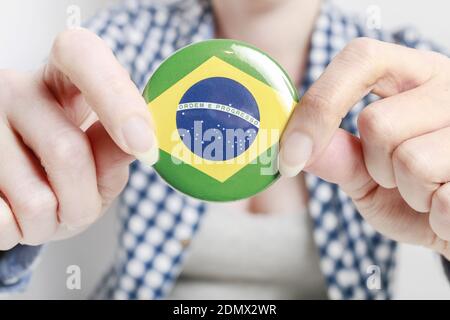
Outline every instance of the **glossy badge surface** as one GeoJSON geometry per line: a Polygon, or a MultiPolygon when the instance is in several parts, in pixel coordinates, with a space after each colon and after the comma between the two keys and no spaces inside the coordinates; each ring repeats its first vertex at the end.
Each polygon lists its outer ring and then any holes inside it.
{"type": "Polygon", "coordinates": [[[249,197],[265,189],[279,177],[277,165],[278,141],[298,100],[296,90],[289,78],[279,65],[268,56],[252,46],[237,41],[217,39],[200,42],[186,47],[176,52],[163,62],[151,78],[144,91],[144,96],[154,119],[160,150],[160,159],[155,165],[156,170],[162,178],[174,188],[181,192],[196,198],[209,201],[231,201],[249,197]]]}

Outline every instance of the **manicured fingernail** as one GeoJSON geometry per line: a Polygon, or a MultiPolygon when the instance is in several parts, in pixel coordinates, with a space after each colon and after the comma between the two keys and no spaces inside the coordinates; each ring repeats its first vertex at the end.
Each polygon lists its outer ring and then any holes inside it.
{"type": "Polygon", "coordinates": [[[122,128],[122,131],[125,142],[130,150],[136,158],[145,164],[150,166],[154,164],[158,161],[159,153],[156,136],[146,120],[140,117],[132,117],[126,121],[122,128]]]}
{"type": "Polygon", "coordinates": [[[64,228],[68,231],[71,232],[81,230],[86,228],[91,225],[96,221],[98,217],[94,216],[90,217],[87,217],[78,219],[72,223],[68,224],[66,222],[62,222],[60,223],[60,227],[64,228]]]}
{"type": "Polygon", "coordinates": [[[311,139],[306,135],[302,133],[298,132],[294,132],[290,134],[282,144],[281,147],[279,159],[279,170],[282,175],[288,177],[293,177],[300,173],[303,169],[311,156],[313,148],[313,143],[311,139]]]}
{"type": "Polygon", "coordinates": [[[70,226],[64,222],[62,222],[59,224],[59,228],[63,229],[63,230],[71,232],[72,231],[76,231],[77,229],[76,227],[72,226],[70,226]]]}

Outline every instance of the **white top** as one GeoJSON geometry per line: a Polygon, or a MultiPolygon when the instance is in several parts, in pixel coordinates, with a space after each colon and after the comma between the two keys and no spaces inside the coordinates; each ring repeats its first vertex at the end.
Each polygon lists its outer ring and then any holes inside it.
{"type": "Polygon", "coordinates": [[[304,212],[276,214],[253,214],[246,212],[230,212],[220,204],[210,204],[198,233],[191,245],[183,271],[168,299],[301,299],[326,298],[326,289],[323,277],[320,271],[318,253],[312,238],[311,229],[311,222],[308,215],[304,212]]]}

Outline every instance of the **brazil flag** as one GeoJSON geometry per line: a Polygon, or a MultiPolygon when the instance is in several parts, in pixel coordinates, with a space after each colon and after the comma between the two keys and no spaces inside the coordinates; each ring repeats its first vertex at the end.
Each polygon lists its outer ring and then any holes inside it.
{"type": "Polygon", "coordinates": [[[144,97],[148,104],[154,120],[160,149],[160,159],[154,167],[164,180],[179,191],[199,199],[211,201],[231,201],[249,197],[265,189],[278,178],[277,161],[278,141],[298,99],[296,91],[289,78],[277,63],[265,54],[252,46],[232,40],[209,40],[188,46],[178,51],[164,61],[151,78],[144,91],[144,97]]]}

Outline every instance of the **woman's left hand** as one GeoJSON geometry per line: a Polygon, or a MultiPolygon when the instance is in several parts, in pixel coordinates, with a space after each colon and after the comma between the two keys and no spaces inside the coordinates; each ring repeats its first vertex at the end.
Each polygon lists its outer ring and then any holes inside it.
{"type": "Polygon", "coordinates": [[[450,259],[450,59],[438,53],[417,50],[365,38],[359,38],[350,43],[332,62],[320,78],[311,87],[300,101],[282,137],[280,155],[280,172],[286,176],[295,176],[303,169],[340,186],[352,199],[363,217],[378,231],[394,240],[426,246],[450,259]],[[359,114],[358,124],[360,139],[339,128],[342,119],[352,107],[370,91],[383,98],[368,106],[359,114]]]}

